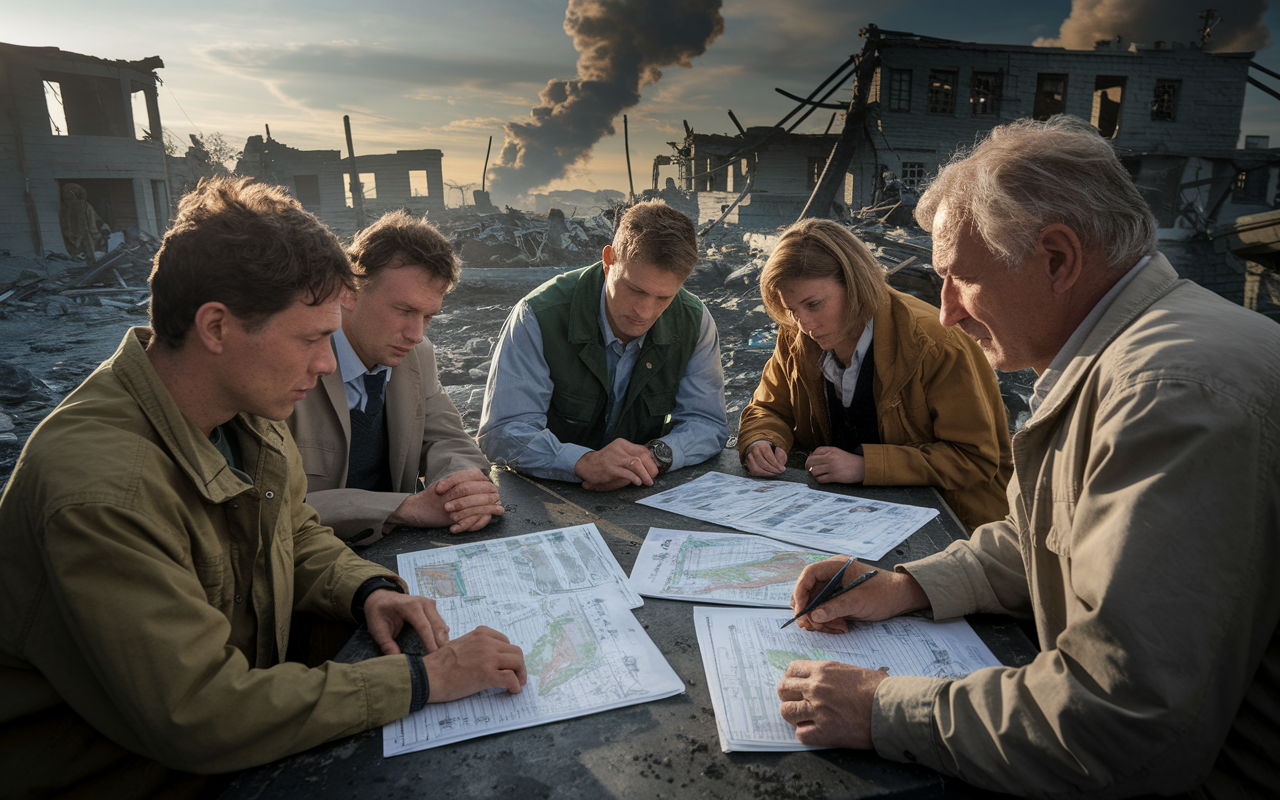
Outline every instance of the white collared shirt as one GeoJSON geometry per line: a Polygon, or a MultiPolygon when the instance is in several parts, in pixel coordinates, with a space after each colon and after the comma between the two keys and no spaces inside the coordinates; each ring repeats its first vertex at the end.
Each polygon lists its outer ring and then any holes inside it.
{"type": "Polygon", "coordinates": [[[851,358],[851,363],[847,368],[842,366],[839,359],[832,350],[824,350],[820,360],[821,371],[826,379],[838,390],[843,405],[847,407],[851,404],[857,385],[857,380],[862,363],[872,343],[874,316],[866,325],[859,339],[851,358]]]}
{"type": "Polygon", "coordinates": [[[343,382],[349,410],[355,409],[363,412],[368,398],[363,378],[365,374],[382,374],[384,381],[389,381],[391,368],[380,364],[371,369],[367,369],[348,341],[341,327],[333,334],[332,339],[340,375],[343,382]]]}

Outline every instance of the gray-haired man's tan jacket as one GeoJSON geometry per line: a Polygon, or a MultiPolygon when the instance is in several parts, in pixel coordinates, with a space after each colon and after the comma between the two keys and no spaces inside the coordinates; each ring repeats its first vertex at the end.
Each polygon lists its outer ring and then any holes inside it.
{"type": "Polygon", "coordinates": [[[1280,362],[1280,325],[1178,278],[1163,256],[1156,256],[1117,297],[1038,411],[1013,441],[1015,473],[1009,487],[1010,515],[932,557],[902,566],[922,584],[937,618],[989,611],[1034,617],[1042,651],[1028,667],[985,669],[957,681],[892,676],[881,683],[874,700],[872,737],[881,756],[928,765],[982,787],[1036,796],[1128,797],[1138,794],[1188,792],[1208,798],[1280,797],[1280,362]]]}
{"type": "Polygon", "coordinates": [[[416,488],[419,477],[427,486],[452,474],[474,468],[487,474],[491,466],[463,427],[459,413],[439,382],[433,344],[426,338],[396,367],[392,368],[385,399],[392,492],[375,492],[345,488],[349,461],[350,415],[340,371],[323,377],[295,407],[295,413],[286,421],[302,456],[308,483],[306,502],[317,511],[322,522],[348,543],[369,544],[382,536],[386,520],[416,488]]]}

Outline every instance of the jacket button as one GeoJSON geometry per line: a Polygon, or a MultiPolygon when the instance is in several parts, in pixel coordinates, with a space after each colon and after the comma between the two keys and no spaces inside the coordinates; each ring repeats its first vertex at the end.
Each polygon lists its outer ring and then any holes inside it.
{"type": "Polygon", "coordinates": [[[235,603],[239,604],[240,603],[242,602],[242,595],[237,594],[234,599],[235,603]]]}
{"type": "Polygon", "coordinates": [[[646,362],[646,368],[648,369],[652,369],[652,365],[651,362],[646,362]]]}
{"type": "Polygon", "coordinates": [[[271,491],[266,491],[264,496],[268,499],[272,499],[274,497],[274,493],[271,491]]]}

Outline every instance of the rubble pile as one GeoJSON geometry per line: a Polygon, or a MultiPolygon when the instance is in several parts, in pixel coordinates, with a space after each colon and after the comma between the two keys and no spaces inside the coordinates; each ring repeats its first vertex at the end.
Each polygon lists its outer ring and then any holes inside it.
{"type": "MultiPolygon", "coordinates": [[[[25,269],[9,284],[0,284],[0,314],[15,309],[32,309],[42,311],[47,316],[64,316],[73,305],[102,306],[144,313],[150,294],[148,279],[159,242],[146,233],[131,228],[129,235],[114,234],[106,252],[97,253],[93,264],[78,262],[61,270],[47,269],[45,275],[33,269],[25,269]]],[[[44,259],[48,262],[73,259],[51,253],[44,259]]]]}
{"type": "Polygon", "coordinates": [[[552,208],[546,215],[528,213],[507,207],[505,212],[483,214],[465,211],[454,211],[440,220],[431,219],[450,239],[466,265],[479,267],[584,266],[599,260],[603,247],[611,242],[613,229],[611,220],[602,213],[589,217],[566,216],[562,210],[552,208]]]}

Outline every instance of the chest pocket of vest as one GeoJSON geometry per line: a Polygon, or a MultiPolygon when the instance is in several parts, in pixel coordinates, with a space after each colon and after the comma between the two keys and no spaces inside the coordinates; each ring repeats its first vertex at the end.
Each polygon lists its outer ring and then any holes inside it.
{"type": "Polygon", "coordinates": [[[560,431],[559,438],[566,441],[572,441],[587,436],[602,413],[605,401],[603,396],[580,395],[565,391],[555,391],[550,402],[549,415],[554,421],[549,420],[548,427],[557,427],[560,431]]]}
{"type": "Polygon", "coordinates": [[[669,432],[672,426],[670,417],[675,408],[676,392],[661,392],[644,395],[644,407],[647,414],[650,418],[650,426],[661,426],[661,432],[657,436],[664,435],[669,432]]]}

